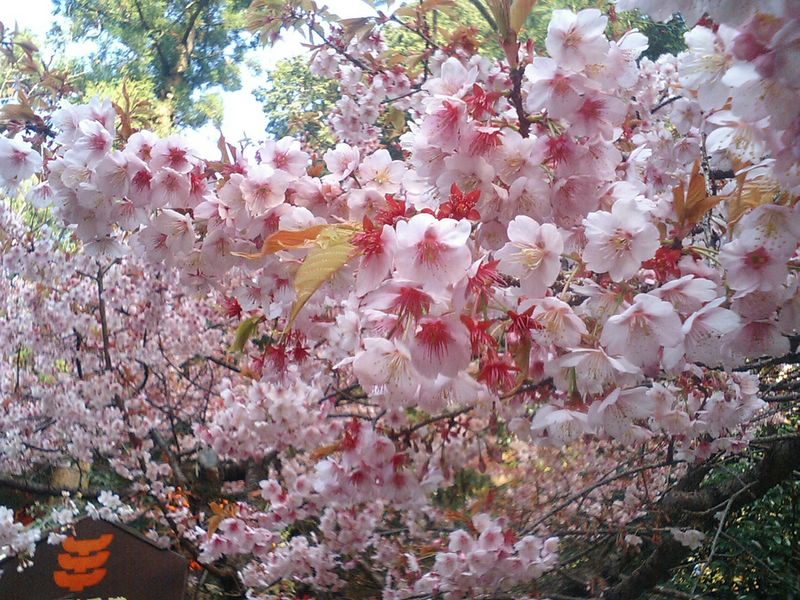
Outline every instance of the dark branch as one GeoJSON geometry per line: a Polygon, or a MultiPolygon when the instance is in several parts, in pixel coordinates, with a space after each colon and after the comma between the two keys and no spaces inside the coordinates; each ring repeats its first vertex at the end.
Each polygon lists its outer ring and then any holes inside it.
{"type": "Polygon", "coordinates": [[[673,96],[663,101],[658,104],[651,110],[651,114],[655,114],[659,110],[672,103],[682,98],[682,96],[673,96]]]}
{"type": "Polygon", "coordinates": [[[0,479],[0,488],[5,488],[29,494],[46,497],[61,497],[65,492],[72,496],[80,494],[83,498],[94,499],[99,495],[101,490],[91,488],[87,489],[73,488],[54,487],[50,485],[32,482],[10,476],[2,476],[0,479]]]}
{"type": "MultiPolygon", "coordinates": [[[[650,517],[672,527],[691,528],[708,531],[715,527],[714,513],[716,508],[729,502],[730,510],[734,511],[760,498],[775,486],[790,478],[800,462],[800,438],[776,442],[767,452],[762,460],[742,475],[692,491],[684,491],[685,486],[678,486],[663,497],[659,504],[658,511],[650,517]]],[[[670,536],[663,539],[652,551],[649,556],[628,575],[624,575],[602,595],[605,600],[632,600],[669,577],[671,569],[677,566],[687,557],[691,550],[670,536]]]]}

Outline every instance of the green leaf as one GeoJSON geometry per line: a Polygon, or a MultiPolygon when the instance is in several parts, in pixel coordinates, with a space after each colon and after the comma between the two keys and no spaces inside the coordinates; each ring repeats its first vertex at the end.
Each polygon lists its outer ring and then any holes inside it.
{"type": "Polygon", "coordinates": [[[332,225],[319,234],[316,239],[316,245],[309,253],[297,271],[294,284],[296,295],[296,299],[291,312],[287,328],[291,328],[299,312],[317,290],[340,270],[355,253],[355,249],[351,241],[357,230],[353,227],[348,225],[332,225]]]}
{"type": "Polygon", "coordinates": [[[247,342],[256,332],[259,324],[264,318],[260,316],[253,316],[242,321],[237,329],[234,340],[229,349],[230,352],[242,352],[247,342]]]}
{"type": "Polygon", "coordinates": [[[405,111],[399,110],[393,107],[391,107],[386,114],[386,123],[391,126],[391,136],[393,137],[401,135],[406,129],[406,116],[405,111]]]}

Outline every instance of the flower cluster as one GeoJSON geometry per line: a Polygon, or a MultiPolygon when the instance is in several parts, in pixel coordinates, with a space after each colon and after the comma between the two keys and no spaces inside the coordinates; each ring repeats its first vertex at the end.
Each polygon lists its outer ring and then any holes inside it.
{"type": "Polygon", "coordinates": [[[449,534],[447,552],[437,552],[433,572],[417,583],[417,589],[429,593],[449,593],[450,598],[466,597],[464,590],[480,593],[512,588],[514,584],[539,577],[558,563],[558,538],[543,539],[528,534],[517,541],[513,530],[504,530],[501,523],[492,519],[486,513],[474,516],[472,524],[474,535],[460,528],[449,534]]]}
{"type": "Polygon", "coordinates": [[[30,556],[34,555],[36,542],[40,539],[41,533],[39,529],[35,527],[27,527],[15,519],[14,511],[0,505],[0,555],[13,555],[24,554],[30,556]]]}
{"type": "MultiPolygon", "coordinates": [[[[608,17],[598,9],[554,11],[542,52],[515,46],[499,61],[467,51],[464,43],[428,48],[423,75],[393,65],[381,28],[321,45],[311,63],[314,72],[338,79],[342,94],[330,123],[339,143],[323,152],[288,137],[239,152],[229,146],[220,161],[202,158],[180,134],[161,138],[146,130],[118,138],[111,102],[64,106],[51,117],[57,136],[44,161],[24,139],[0,138],[0,185],[12,189],[36,172],[43,176],[27,195],[34,207],[50,206],[82,243],[85,252],[74,256],[56,244],[27,239],[23,227],[0,205],[3,270],[0,314],[14,315],[12,326],[0,330],[0,345],[17,353],[0,367],[1,394],[25,400],[3,404],[0,468],[17,475],[37,461],[104,459],[141,499],[137,511],[159,527],[187,538],[203,564],[234,564],[253,597],[281,597],[283,581],[329,591],[343,590],[348,573],[366,569],[392,599],[427,594],[458,598],[525,587],[557,564],[558,539],[526,529],[517,511],[474,507],[466,517],[444,509],[443,495],[465,471],[495,474],[508,450],[532,464],[585,443],[612,453],[641,450],[667,461],[694,462],[745,448],[765,402],[747,361],[786,356],[800,329],[798,132],[800,128],[796,36],[800,15],[786,4],[627,1],[657,18],[694,6],[708,15],[686,35],[688,51],[653,61],[641,56],[649,41],[636,30],[609,40],[608,17]],[[395,144],[379,147],[380,117],[388,109],[409,123],[395,144]],[[231,318],[241,321],[229,353],[231,318]]],[[[642,514],[653,490],[630,485],[607,497],[588,492],[587,515],[626,527],[642,514]]],[[[127,513],[119,498],[105,493],[89,511],[105,516],[127,513]]],[[[22,549],[12,517],[2,513],[9,548],[22,549]]],[[[603,459],[593,456],[574,460],[600,479],[603,459]]],[[[508,502],[527,505],[526,476],[508,502]]],[[[649,481],[655,490],[671,486],[668,473],[659,472],[649,481]]],[[[579,467],[563,475],[567,485],[582,481],[579,467]]],[[[697,542],[675,528],[675,539],[697,542]]]]}

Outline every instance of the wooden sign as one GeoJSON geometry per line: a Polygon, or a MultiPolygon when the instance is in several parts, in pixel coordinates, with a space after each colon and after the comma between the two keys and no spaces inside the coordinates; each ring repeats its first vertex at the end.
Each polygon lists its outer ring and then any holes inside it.
{"type": "Polygon", "coordinates": [[[48,544],[44,541],[38,544],[32,565],[18,572],[16,559],[10,559],[0,564],[0,600],[184,600],[189,562],[179,554],[158,547],[135,531],[124,526],[101,520],[86,518],[75,524],[75,531],[58,546],[48,544]]]}

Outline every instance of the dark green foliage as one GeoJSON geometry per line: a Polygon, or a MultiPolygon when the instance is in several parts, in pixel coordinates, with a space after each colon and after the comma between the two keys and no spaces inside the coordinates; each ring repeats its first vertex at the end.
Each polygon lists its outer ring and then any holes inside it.
{"type": "MultiPolygon", "coordinates": [[[[669,586],[673,588],[696,593],[698,598],[711,598],[723,600],[800,599],[800,477],[796,477],[773,488],[760,499],[727,516],[712,557],[711,549],[716,531],[708,532],[705,545],[693,554],[688,564],[676,572],[669,586]]],[[[787,414],[783,424],[764,426],[760,436],[773,437],[797,435],[800,424],[800,412],[796,409],[787,414]]],[[[717,469],[708,476],[709,482],[737,475],[748,467],[745,461],[739,461],[730,466],[717,469]]]]}
{"type": "Polygon", "coordinates": [[[683,36],[686,31],[686,25],[680,15],[676,15],[669,21],[665,23],[655,22],[645,16],[635,13],[626,13],[621,21],[627,29],[636,28],[649,38],[649,47],[642,55],[654,61],[663,54],[671,54],[676,55],[687,48],[683,36]]]}
{"type": "Polygon", "coordinates": [[[306,55],[280,61],[269,74],[269,81],[266,85],[255,90],[254,94],[259,101],[268,120],[266,131],[277,139],[289,135],[301,138],[318,151],[334,145],[334,139],[327,125],[327,118],[332,112],[334,103],[338,97],[338,87],[336,81],[316,76],[310,71],[306,55]]]}
{"type": "Polygon", "coordinates": [[[173,124],[198,125],[209,120],[220,120],[219,101],[200,95],[211,86],[220,86],[227,91],[240,88],[239,65],[251,40],[242,30],[243,21],[242,12],[249,5],[249,0],[54,0],[55,12],[70,18],[70,34],[73,40],[95,43],[95,47],[82,62],[86,81],[95,83],[125,77],[135,81],[151,82],[155,96],[169,105],[166,117],[173,124]]]}
{"type": "Polygon", "coordinates": [[[758,501],[744,508],[733,516],[729,515],[727,523],[719,537],[713,559],[698,570],[699,578],[692,572],[696,563],[706,563],[715,531],[709,534],[706,545],[698,551],[692,564],[682,569],[675,576],[671,585],[690,593],[697,580],[696,592],[699,596],[727,600],[754,600],[762,598],[800,598],[800,482],[794,481],[777,486],[758,501]]]}

